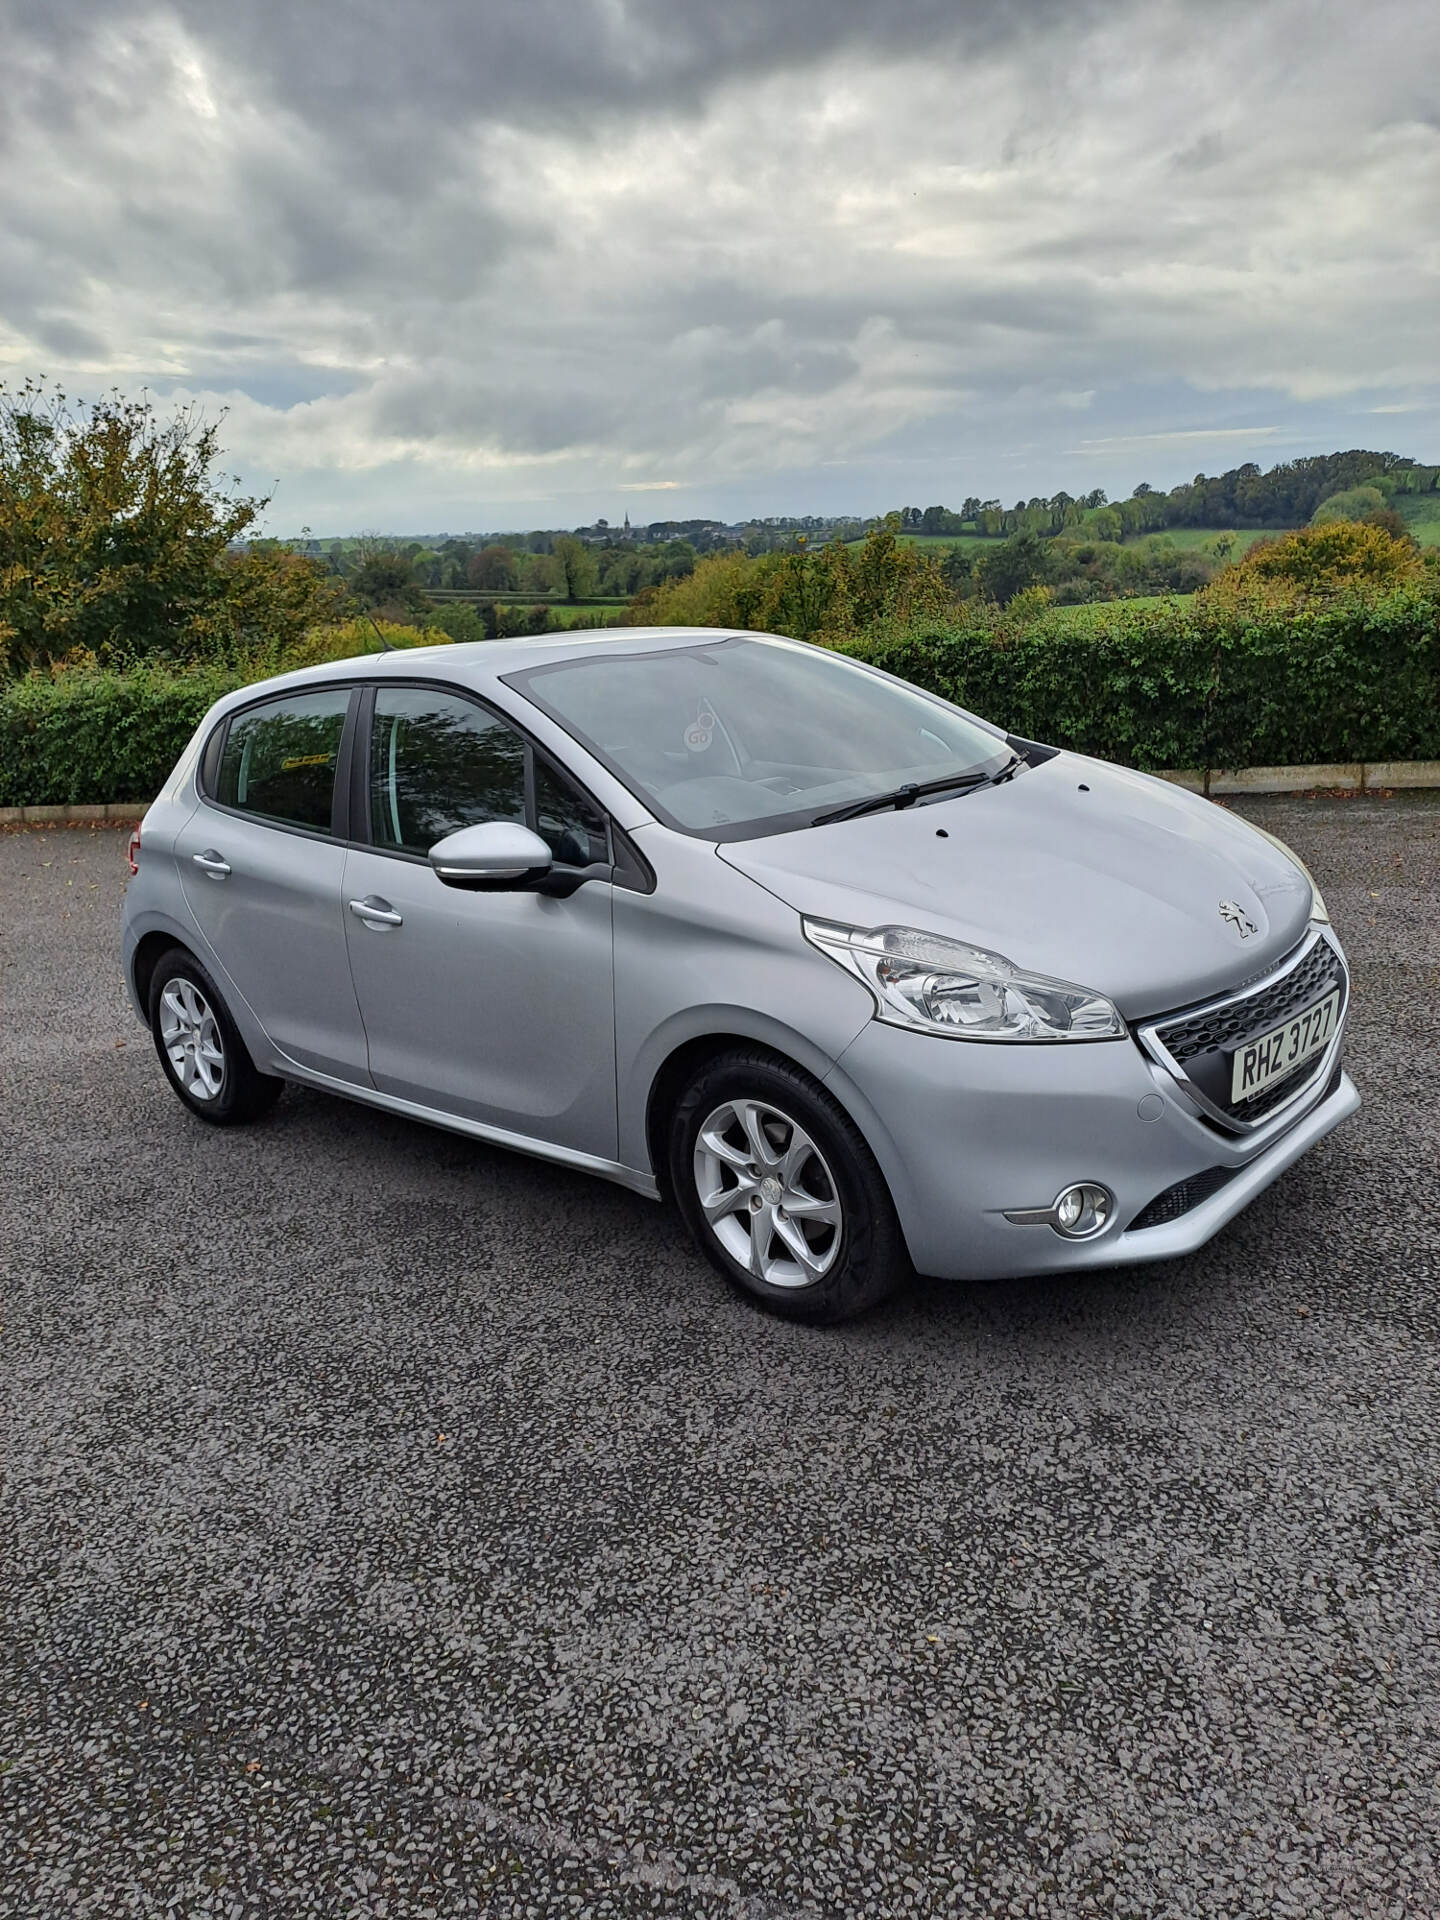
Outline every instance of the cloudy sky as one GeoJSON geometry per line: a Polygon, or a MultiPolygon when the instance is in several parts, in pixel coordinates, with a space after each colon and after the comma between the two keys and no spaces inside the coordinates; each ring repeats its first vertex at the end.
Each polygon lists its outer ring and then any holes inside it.
{"type": "Polygon", "coordinates": [[[1116,495],[1236,464],[1358,444],[1440,461],[1440,13],[1434,0],[883,0],[239,0],[134,6],[90,0],[0,0],[0,380],[50,374],[80,396],[114,385],[226,407],[225,442],[247,484],[275,491],[272,528],[456,530],[711,514],[862,511],[1105,486],[1116,495]]]}

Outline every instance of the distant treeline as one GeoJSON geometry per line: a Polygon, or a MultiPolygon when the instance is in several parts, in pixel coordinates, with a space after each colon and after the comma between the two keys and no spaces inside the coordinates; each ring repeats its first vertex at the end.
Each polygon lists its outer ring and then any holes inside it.
{"type": "MultiPolygon", "coordinates": [[[[1127,499],[1110,500],[1103,488],[1017,500],[1013,505],[969,495],[959,506],[902,507],[895,522],[904,533],[957,538],[1007,539],[1025,531],[1045,537],[1077,531],[1095,540],[1120,541],[1173,528],[1272,530],[1304,525],[1332,497],[1358,489],[1376,489],[1384,499],[1440,491],[1440,466],[1426,466],[1394,452],[1354,449],[1282,462],[1267,470],[1248,462],[1216,476],[1200,474],[1164,493],[1141,481],[1127,499]]],[[[526,559],[549,560],[569,541],[614,554],[630,553],[645,561],[664,560],[655,578],[673,577],[674,561],[738,548],[753,554],[787,549],[801,533],[809,539],[857,540],[892,518],[888,515],[772,516],[731,523],[703,517],[614,525],[604,518],[585,526],[405,538],[373,535],[324,540],[306,536],[288,545],[329,561],[332,571],[348,577],[379,547],[409,555],[425,585],[463,588],[470,560],[482,550],[504,548],[523,573],[526,559]]],[[[650,583],[644,568],[613,568],[613,590],[630,594],[650,583]]],[[[534,591],[558,591],[558,575],[544,566],[533,569],[534,591]]]]}
{"type": "Polygon", "coordinates": [[[299,543],[362,604],[401,619],[423,617],[434,593],[477,600],[475,633],[526,631],[543,622],[534,610],[538,601],[563,601],[572,606],[632,603],[690,576],[699,561],[720,553],[757,558],[827,543],[857,543],[880,527],[954,543],[940,564],[953,593],[1004,602],[1042,585],[1058,603],[1081,602],[1161,592],[1191,592],[1208,583],[1231,556],[1236,532],[1274,532],[1329,518],[1365,521],[1405,534],[1396,499],[1440,491],[1440,469],[1391,452],[1354,449],[1278,463],[1267,471],[1250,462],[1213,477],[1200,474],[1164,493],[1142,481],[1127,500],[1110,501],[1103,489],[1003,503],[969,496],[958,508],[910,506],[880,517],[778,516],[731,525],[710,519],[666,520],[635,526],[599,520],[586,527],[404,540],[376,535],[299,543]],[[1183,528],[1216,533],[1205,545],[1177,538],[1183,528]]]}
{"type": "Polygon", "coordinates": [[[1305,524],[1327,498],[1359,487],[1375,488],[1383,495],[1431,492],[1440,484],[1440,467],[1426,467],[1395,453],[1355,449],[1280,463],[1265,472],[1252,461],[1213,477],[1202,474],[1164,493],[1141,481],[1129,499],[1111,502],[1102,487],[1076,497],[1062,491],[1048,498],[1037,496],[1006,509],[999,500],[966,499],[957,511],[941,506],[901,509],[901,529],[917,534],[1006,538],[1022,532],[1050,535],[1081,529],[1095,539],[1120,540],[1175,527],[1247,529],[1281,529],[1305,524]]]}

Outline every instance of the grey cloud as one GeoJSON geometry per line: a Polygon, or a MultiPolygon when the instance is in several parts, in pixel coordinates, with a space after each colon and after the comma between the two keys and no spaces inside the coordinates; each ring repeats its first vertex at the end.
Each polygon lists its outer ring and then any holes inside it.
{"type": "MultiPolygon", "coordinates": [[[[1333,0],[1177,0],[1169,6],[897,0],[897,4],[575,0],[398,9],[181,0],[168,11],[29,0],[10,7],[0,113],[0,371],[77,368],[90,377],[235,398],[226,432],[296,522],[373,497],[362,520],[415,523],[393,490],[477,522],[482,504],[680,480],[698,509],[727,489],[797,507],[844,486],[853,505],[1071,484],[1078,394],[1097,465],[1138,434],[1312,423],[1312,445],[1348,437],[1348,409],[1431,392],[1439,140],[1426,118],[1423,76],[1440,56],[1440,19],[1419,0],[1380,0],[1366,22],[1333,0]]],[[[1180,442],[1177,473],[1207,457],[1180,442]]]]}
{"type": "Polygon", "coordinates": [[[34,317],[34,331],[41,344],[49,351],[63,358],[95,358],[103,356],[106,347],[99,334],[64,317],[37,312],[34,317]]]}
{"type": "MultiPolygon", "coordinates": [[[[538,0],[477,6],[470,0],[435,0],[417,7],[296,7],[287,0],[254,0],[239,8],[224,0],[178,0],[173,14],[200,43],[217,48],[246,72],[265,74],[279,96],[308,113],[347,121],[360,134],[396,119],[445,123],[449,115],[478,112],[547,120],[608,106],[635,110],[690,103],[724,81],[811,65],[818,56],[861,47],[884,59],[920,53],[943,59],[959,46],[975,52],[1046,29],[1072,31],[1100,10],[1099,0],[895,0],[880,9],[865,0],[726,0],[538,0]]],[[[77,62],[96,18],[124,19],[123,9],[97,7],[88,0],[26,0],[15,13],[22,34],[77,62]]]]}
{"type": "Polygon", "coordinates": [[[1224,154],[1224,140],[1218,132],[1212,131],[1202,135],[1174,155],[1172,164],[1177,172],[1203,172],[1219,164],[1224,154]]]}

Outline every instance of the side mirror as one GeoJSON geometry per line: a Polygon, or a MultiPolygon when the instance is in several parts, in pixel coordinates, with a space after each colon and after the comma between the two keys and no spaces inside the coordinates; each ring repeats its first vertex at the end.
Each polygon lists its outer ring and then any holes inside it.
{"type": "Polygon", "coordinates": [[[441,881],[459,888],[520,889],[550,874],[554,861],[549,845],[526,827],[514,822],[488,822],[455,831],[431,847],[427,859],[441,881]]]}

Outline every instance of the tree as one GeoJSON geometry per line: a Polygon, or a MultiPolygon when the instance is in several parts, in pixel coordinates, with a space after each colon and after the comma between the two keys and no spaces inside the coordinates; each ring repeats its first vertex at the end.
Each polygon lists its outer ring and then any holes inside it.
{"type": "Polygon", "coordinates": [[[333,613],[339,594],[323,561],[272,546],[239,547],[268,501],[238,493],[238,483],[217,473],[219,422],[208,422],[191,406],[163,418],[150,399],[126,400],[116,392],[90,403],[72,402],[59,388],[29,381],[17,390],[0,385],[0,666],[18,672],[71,657],[113,662],[142,657],[185,659],[295,640],[310,623],[333,613]]]}
{"type": "Polygon", "coordinates": [[[975,578],[983,597],[1005,604],[1026,589],[1045,584],[1050,574],[1050,558],[1046,543],[1033,531],[1027,530],[1016,534],[1002,545],[981,555],[975,564],[975,578]]]}
{"type": "Polygon", "coordinates": [[[1109,542],[1118,542],[1123,536],[1125,530],[1119,508],[1107,505],[1097,509],[1089,529],[1097,540],[1109,542]]]}
{"type": "Polygon", "coordinates": [[[1312,517],[1312,523],[1317,525],[1339,520],[1354,520],[1378,523],[1381,516],[1394,510],[1387,509],[1386,498],[1377,487],[1363,486],[1345,490],[1329,497],[1316,508],[1312,517]]]}
{"type": "Polygon", "coordinates": [[[570,602],[594,591],[598,573],[594,556],[581,540],[570,534],[561,534],[554,540],[553,553],[563,573],[565,599],[570,602]]]}
{"type": "Polygon", "coordinates": [[[509,547],[500,543],[489,543],[470,557],[465,574],[470,586],[481,591],[514,591],[518,583],[517,559],[509,547]]]}
{"type": "Polygon", "coordinates": [[[441,586],[444,567],[443,555],[432,549],[422,548],[411,557],[411,577],[419,585],[426,588],[441,586]]]}
{"type": "Polygon", "coordinates": [[[411,555],[403,548],[392,546],[377,535],[362,535],[357,543],[356,564],[349,581],[353,595],[367,608],[383,607],[405,610],[423,607],[426,603],[413,578],[411,555]]]}

